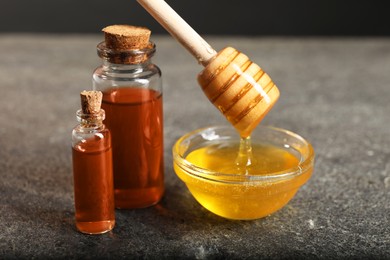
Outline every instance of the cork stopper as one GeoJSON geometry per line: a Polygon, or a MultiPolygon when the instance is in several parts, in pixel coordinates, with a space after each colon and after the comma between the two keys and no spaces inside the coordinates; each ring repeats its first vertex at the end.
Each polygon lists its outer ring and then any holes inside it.
{"type": "Polygon", "coordinates": [[[105,38],[106,47],[110,49],[119,50],[128,50],[143,49],[149,47],[149,40],[151,32],[148,28],[136,26],[128,25],[112,25],[104,28],[101,30],[104,32],[105,38]]]}
{"type": "Polygon", "coordinates": [[[82,112],[85,114],[96,114],[100,112],[102,100],[102,92],[98,91],[85,91],[85,90],[80,93],[81,100],[81,104],[82,112]]]}

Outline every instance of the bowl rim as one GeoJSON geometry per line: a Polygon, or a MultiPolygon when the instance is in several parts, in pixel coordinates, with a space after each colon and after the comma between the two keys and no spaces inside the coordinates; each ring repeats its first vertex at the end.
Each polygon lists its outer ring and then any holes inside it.
{"type": "Polygon", "coordinates": [[[294,178],[303,174],[313,167],[315,154],[312,145],[305,139],[301,136],[291,131],[281,128],[265,125],[259,125],[254,131],[258,128],[260,128],[276,132],[282,132],[303,142],[308,150],[307,157],[300,161],[297,166],[285,170],[263,175],[254,175],[232,174],[217,172],[194,165],[181,156],[179,152],[179,148],[183,143],[183,141],[193,136],[195,136],[207,130],[220,130],[225,129],[229,131],[234,130],[231,126],[217,125],[215,126],[203,127],[187,133],[180,137],[174,144],[172,148],[173,159],[173,163],[183,170],[186,175],[191,175],[197,178],[204,179],[214,182],[232,184],[237,184],[259,182],[274,182],[294,178]]]}

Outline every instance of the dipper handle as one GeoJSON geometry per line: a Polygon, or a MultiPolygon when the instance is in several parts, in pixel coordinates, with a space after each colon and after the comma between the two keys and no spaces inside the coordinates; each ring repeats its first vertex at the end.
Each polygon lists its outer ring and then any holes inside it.
{"type": "Polygon", "coordinates": [[[172,9],[164,0],[137,0],[144,8],[176,39],[196,58],[199,63],[205,66],[216,56],[216,52],[195,30],[172,9]]]}

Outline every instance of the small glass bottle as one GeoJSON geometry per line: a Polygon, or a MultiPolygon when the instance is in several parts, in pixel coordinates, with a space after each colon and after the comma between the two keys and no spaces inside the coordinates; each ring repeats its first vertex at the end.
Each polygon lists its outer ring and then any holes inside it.
{"type": "Polygon", "coordinates": [[[161,71],[151,60],[156,50],[156,45],[149,41],[150,31],[146,28],[121,25],[117,25],[104,28],[105,36],[105,41],[97,45],[97,53],[104,63],[93,72],[93,89],[103,91],[102,108],[106,111],[107,117],[105,123],[110,130],[112,135],[114,180],[115,204],[116,208],[128,209],[148,207],[159,202],[164,192],[163,130],[162,88],[161,71]],[[149,34],[141,39],[140,33],[149,34]],[[121,35],[115,33],[119,30],[121,35]]]}
{"type": "Polygon", "coordinates": [[[100,108],[102,93],[94,91],[82,91],[81,96],[83,109],[78,110],[76,114],[79,124],[72,130],[72,150],[73,168],[75,209],[76,227],[80,232],[90,234],[99,234],[107,232],[113,229],[115,223],[112,160],[112,153],[110,132],[103,123],[105,116],[105,111],[100,108]],[[90,104],[97,102],[95,106],[90,104]]]}

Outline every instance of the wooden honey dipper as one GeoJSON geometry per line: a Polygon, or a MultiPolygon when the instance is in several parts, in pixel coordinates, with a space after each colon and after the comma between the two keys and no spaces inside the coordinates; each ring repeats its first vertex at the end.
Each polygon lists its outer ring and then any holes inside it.
{"type": "Polygon", "coordinates": [[[279,96],[279,90],[268,75],[257,65],[254,63],[244,54],[231,47],[226,47],[217,53],[199,34],[195,31],[163,0],[137,0],[163,27],[187,49],[205,68],[198,74],[198,81],[207,97],[223,114],[227,119],[236,129],[240,133],[241,137],[248,137],[252,131],[264,117],[276,102],[279,96]]]}

